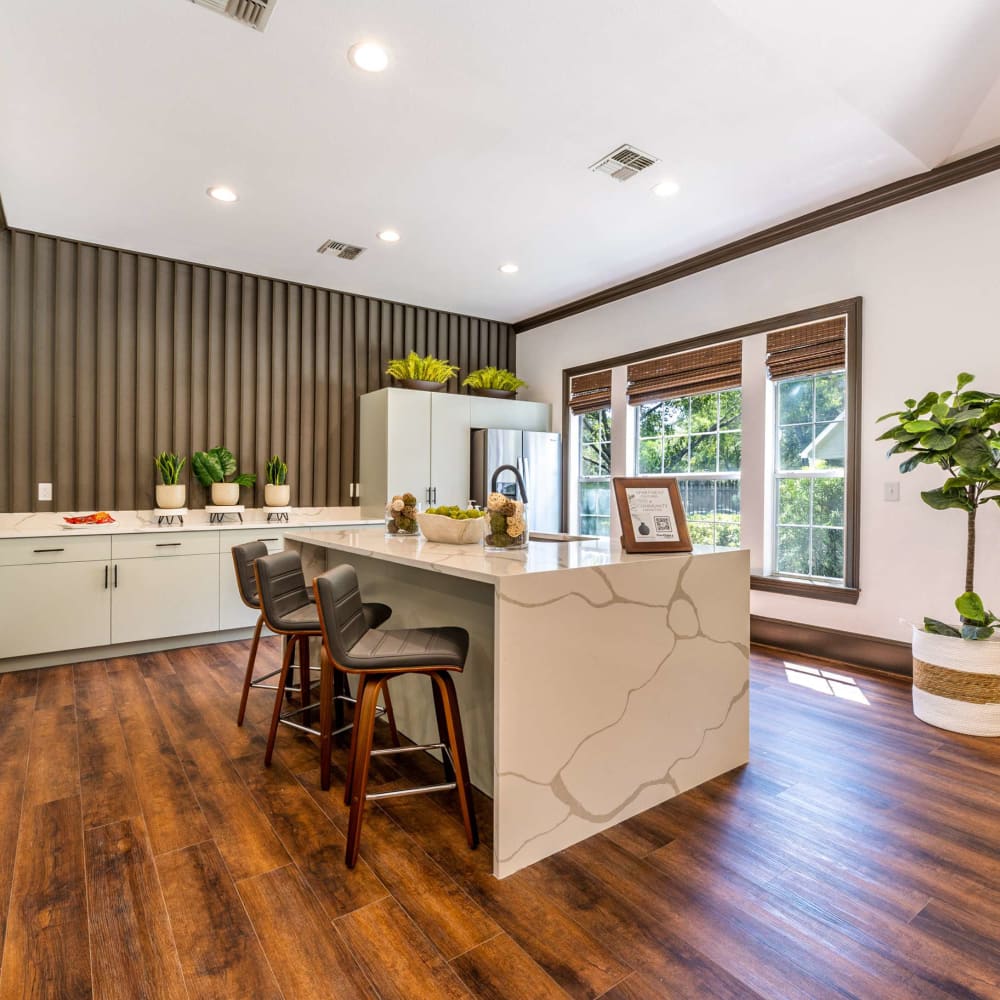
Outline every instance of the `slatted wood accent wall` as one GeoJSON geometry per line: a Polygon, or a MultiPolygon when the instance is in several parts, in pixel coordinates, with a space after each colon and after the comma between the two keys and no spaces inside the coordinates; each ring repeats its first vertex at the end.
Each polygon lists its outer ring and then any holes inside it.
{"type": "MultiPolygon", "coordinates": [[[[8,229],[0,233],[0,511],[108,509],[147,509],[153,506],[154,455],[163,449],[185,454],[222,443],[236,454],[240,470],[259,475],[253,503],[262,504],[265,460],[275,452],[287,460],[294,506],[350,505],[350,483],[357,481],[358,396],[391,383],[383,373],[388,359],[414,350],[446,357],[466,372],[486,364],[514,368],[515,336],[506,324],[8,229]],[[37,502],[37,482],[53,482],[53,503],[37,502]]],[[[190,462],[184,471],[191,507],[204,506],[207,494],[190,474],[190,462]]]]}

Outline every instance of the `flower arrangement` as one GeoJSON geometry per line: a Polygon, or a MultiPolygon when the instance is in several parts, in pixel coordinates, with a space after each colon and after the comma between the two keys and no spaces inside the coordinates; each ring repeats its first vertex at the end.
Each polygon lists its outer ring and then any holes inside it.
{"type": "Polygon", "coordinates": [[[489,531],[486,537],[486,546],[493,548],[507,548],[526,546],[528,536],[523,502],[506,496],[497,492],[489,493],[486,506],[489,516],[489,531]]]}
{"type": "Polygon", "coordinates": [[[419,535],[419,528],[416,516],[417,499],[412,493],[405,493],[400,495],[394,495],[386,507],[386,535],[419,535]]]}

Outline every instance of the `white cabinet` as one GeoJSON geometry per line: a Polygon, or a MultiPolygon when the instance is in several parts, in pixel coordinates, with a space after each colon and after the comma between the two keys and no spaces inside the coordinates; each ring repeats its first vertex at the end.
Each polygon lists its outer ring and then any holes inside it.
{"type": "Polygon", "coordinates": [[[549,430],[551,408],[546,404],[468,396],[460,394],[387,388],[360,397],[360,496],[362,517],[380,517],[389,496],[412,490],[421,504],[465,504],[470,498],[470,449],[472,428],[505,428],[527,430],[549,430]]]}
{"type": "MultiPolygon", "coordinates": [[[[219,556],[217,552],[189,555],[161,555],[116,559],[112,566],[111,643],[120,643],[215,631],[219,629],[219,556]]],[[[218,545],[217,533],[209,532],[213,537],[218,545]]]]}
{"type": "MultiPolygon", "coordinates": [[[[234,546],[254,541],[263,541],[270,553],[282,551],[284,543],[285,528],[271,528],[265,525],[255,529],[220,531],[219,574],[219,626],[221,630],[255,627],[259,612],[246,607],[240,598],[231,551],[234,546]]],[[[299,533],[305,529],[298,528],[299,533]]]]}
{"type": "MultiPolygon", "coordinates": [[[[78,649],[107,644],[110,637],[110,563],[102,561],[60,562],[56,561],[36,564],[7,565],[0,567],[0,658],[78,649]]],[[[37,538],[34,543],[50,541],[37,538]]]]}

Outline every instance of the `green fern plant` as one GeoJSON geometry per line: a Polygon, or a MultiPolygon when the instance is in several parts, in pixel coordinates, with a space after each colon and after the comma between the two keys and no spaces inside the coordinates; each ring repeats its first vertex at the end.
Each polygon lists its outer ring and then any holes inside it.
{"type": "Polygon", "coordinates": [[[200,483],[206,488],[210,488],[213,483],[230,482],[236,483],[242,487],[251,487],[256,483],[256,474],[237,473],[236,461],[232,453],[224,447],[218,446],[207,451],[199,451],[194,453],[191,458],[193,470],[200,483]]]}
{"type": "Polygon", "coordinates": [[[515,392],[524,387],[527,383],[519,378],[511,371],[490,366],[472,371],[463,381],[461,385],[476,389],[487,389],[511,391],[515,392]]]}
{"type": "Polygon", "coordinates": [[[277,455],[273,455],[267,462],[265,467],[267,482],[269,485],[280,486],[285,485],[287,481],[288,465],[277,455]]]}
{"type": "Polygon", "coordinates": [[[431,355],[420,357],[415,351],[411,351],[406,358],[390,360],[385,373],[399,380],[418,380],[444,383],[457,375],[459,369],[448,361],[439,359],[431,355]]]}
{"type": "Polygon", "coordinates": [[[185,458],[172,453],[162,452],[155,457],[154,464],[160,475],[163,485],[178,485],[181,471],[186,462],[185,458]]]}

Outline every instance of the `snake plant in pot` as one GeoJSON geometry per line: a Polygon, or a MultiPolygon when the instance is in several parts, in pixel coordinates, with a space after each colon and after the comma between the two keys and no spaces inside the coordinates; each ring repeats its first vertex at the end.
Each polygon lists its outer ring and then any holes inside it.
{"type": "Polygon", "coordinates": [[[265,465],[266,483],[264,490],[264,502],[267,507],[288,507],[290,502],[290,487],[287,483],[288,465],[277,455],[273,455],[265,465]]]}
{"type": "Polygon", "coordinates": [[[156,485],[155,492],[157,508],[167,510],[176,510],[184,508],[186,501],[186,486],[179,482],[180,473],[186,462],[185,458],[173,453],[162,452],[154,458],[154,464],[160,475],[161,483],[156,485]]]}
{"type": "Polygon", "coordinates": [[[906,456],[899,469],[906,474],[923,464],[937,466],[946,474],[940,486],[920,493],[923,501],[935,510],[959,510],[966,516],[966,551],[964,589],[956,600],[957,622],[953,624],[926,617],[922,627],[913,627],[913,703],[916,716],[938,727],[974,735],[1000,736],[1000,637],[993,635],[1000,621],[975,591],[976,530],[979,510],[987,504],[1000,504],[1000,395],[968,388],[975,376],[961,373],[954,391],[929,392],[920,399],[906,399],[902,408],[878,419],[894,421],[878,440],[893,442],[888,455],[906,456]]]}
{"type": "Polygon", "coordinates": [[[256,481],[256,474],[237,473],[236,461],[232,453],[224,447],[218,446],[207,451],[194,452],[191,459],[193,470],[200,483],[207,489],[211,490],[212,503],[217,506],[233,506],[239,503],[239,491],[241,487],[252,487],[256,481]]]}

